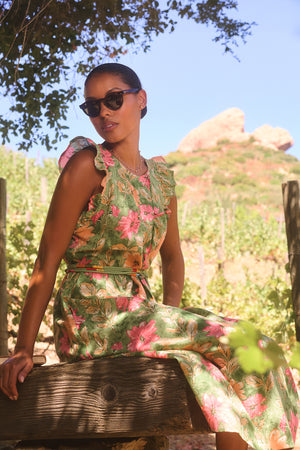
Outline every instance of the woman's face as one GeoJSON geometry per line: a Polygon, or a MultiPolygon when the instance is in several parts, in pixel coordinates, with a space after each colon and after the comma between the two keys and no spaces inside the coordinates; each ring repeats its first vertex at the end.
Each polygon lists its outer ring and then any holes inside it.
{"type": "MultiPolygon", "coordinates": [[[[146,94],[144,90],[141,90],[137,93],[128,93],[123,95],[123,103],[120,109],[114,111],[108,108],[101,101],[101,107],[99,115],[94,118],[90,117],[91,122],[100,136],[107,142],[112,144],[120,142],[132,137],[139,137],[139,126],[141,115],[141,111],[146,105],[146,94]]],[[[85,100],[103,99],[110,92],[126,90],[132,88],[128,84],[124,83],[119,75],[107,73],[94,75],[88,82],[85,88],[85,100]]]]}

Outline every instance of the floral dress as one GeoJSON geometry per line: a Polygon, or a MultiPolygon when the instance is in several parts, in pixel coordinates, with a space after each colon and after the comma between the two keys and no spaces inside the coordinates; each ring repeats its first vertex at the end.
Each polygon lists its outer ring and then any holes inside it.
{"type": "Polygon", "coordinates": [[[233,320],[221,318],[208,311],[200,309],[185,310],[157,303],[151,294],[146,274],[166,235],[167,223],[170,212],[168,204],[174,193],[175,184],[172,173],[161,158],[147,160],[148,171],[143,176],[136,176],[129,171],[106,149],[83,137],[79,137],[72,140],[58,162],[61,170],[73,154],[89,146],[96,147],[95,167],[105,173],[102,183],[103,190],[89,199],[88,205],[79,218],[64,258],[67,264],[67,271],[55,301],[54,314],[54,323],[56,350],[62,362],[107,356],[111,357],[139,355],[162,358],[176,358],[179,363],[212,430],[236,432],[250,445],[258,450],[293,448],[298,422],[297,391],[289,368],[280,368],[264,375],[244,374],[230,348],[218,339],[232,331],[233,320]]]}

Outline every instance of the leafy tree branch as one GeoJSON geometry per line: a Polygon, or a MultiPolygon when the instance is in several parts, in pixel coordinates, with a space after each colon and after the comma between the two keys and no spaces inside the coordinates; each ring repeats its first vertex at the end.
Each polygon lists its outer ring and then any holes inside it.
{"type": "Polygon", "coordinates": [[[153,37],[167,31],[173,32],[179,19],[186,18],[215,28],[214,40],[224,46],[224,51],[233,53],[233,48],[251,34],[252,23],[230,18],[229,14],[237,9],[237,0],[205,0],[198,2],[191,0],[62,0],[8,0],[0,2],[0,66],[1,94],[10,99],[11,105],[7,114],[0,116],[0,131],[3,143],[10,141],[11,134],[20,138],[20,149],[27,150],[34,144],[45,145],[49,151],[59,140],[66,138],[64,130],[68,128],[64,123],[69,106],[77,98],[78,92],[75,84],[74,73],[85,74],[105,58],[117,58],[128,51],[148,50],[153,37]],[[49,139],[49,129],[53,129],[53,138],[49,139]]]}

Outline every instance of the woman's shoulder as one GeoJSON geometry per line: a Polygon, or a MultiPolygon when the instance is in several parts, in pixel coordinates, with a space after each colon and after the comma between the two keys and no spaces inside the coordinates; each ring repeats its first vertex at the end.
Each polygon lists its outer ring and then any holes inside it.
{"type": "Polygon", "coordinates": [[[169,167],[167,162],[163,156],[156,156],[148,160],[152,169],[153,175],[156,177],[167,196],[171,196],[175,195],[175,187],[176,183],[174,177],[174,172],[169,167]]]}
{"type": "Polygon", "coordinates": [[[86,159],[91,161],[91,156],[88,152],[84,152],[84,150],[92,150],[94,154],[93,159],[94,166],[99,170],[105,170],[105,166],[102,155],[102,146],[98,145],[92,140],[88,138],[81,136],[77,136],[70,141],[66,149],[61,155],[58,162],[58,166],[60,171],[60,173],[71,159],[76,159],[78,158],[84,161],[86,159]],[[75,155],[79,155],[75,158],[71,158],[75,156],[75,155]]]}
{"type": "Polygon", "coordinates": [[[173,178],[174,172],[170,169],[168,164],[164,157],[162,156],[155,156],[148,160],[151,164],[152,169],[160,175],[162,176],[166,176],[170,178],[173,178]]]}

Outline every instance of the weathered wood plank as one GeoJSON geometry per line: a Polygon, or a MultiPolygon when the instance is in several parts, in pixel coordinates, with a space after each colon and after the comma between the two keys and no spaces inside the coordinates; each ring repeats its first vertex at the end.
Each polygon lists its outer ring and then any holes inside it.
{"type": "Polygon", "coordinates": [[[295,324],[297,341],[300,341],[300,190],[298,181],[289,181],[282,184],[283,200],[288,248],[289,259],[292,290],[293,305],[295,316],[295,324]]]}
{"type": "Polygon", "coordinates": [[[8,350],[8,338],[7,315],[7,290],[6,257],[6,210],[7,206],[6,197],[6,180],[0,177],[0,354],[7,354],[8,350]]]}
{"type": "Polygon", "coordinates": [[[150,436],[172,434],[189,434],[195,432],[211,432],[198,404],[176,360],[158,359],[142,357],[107,358],[35,368],[28,377],[23,385],[19,386],[19,399],[15,402],[0,394],[0,440],[19,439],[67,439],[94,438],[138,436],[150,436]]]}

